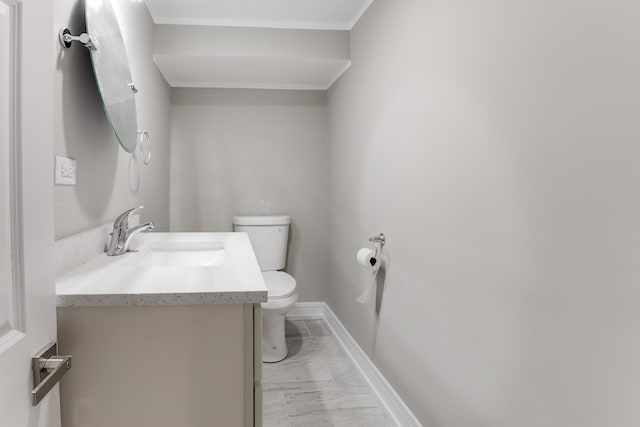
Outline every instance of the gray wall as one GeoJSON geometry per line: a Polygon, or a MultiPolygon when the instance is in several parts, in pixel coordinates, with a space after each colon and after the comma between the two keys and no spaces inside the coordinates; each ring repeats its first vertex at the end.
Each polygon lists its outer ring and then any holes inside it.
{"type": "Polygon", "coordinates": [[[640,419],[637,397],[640,390],[640,286],[640,191],[640,125],[640,53],[638,49],[640,10],[634,2],[511,2],[376,1],[352,33],[352,66],[328,94],[330,133],[330,274],[327,293],[330,306],[426,426],[521,426],[638,426],[640,419]],[[370,278],[354,262],[355,253],[370,235],[382,231],[388,236],[386,252],[390,259],[379,301],[360,306],[355,300],[370,278]]]}
{"type": "MultiPolygon", "coordinates": [[[[55,154],[72,157],[77,160],[77,187],[55,186],[55,237],[59,239],[110,222],[125,209],[141,204],[146,206],[141,215],[143,220],[153,220],[160,230],[169,230],[169,110],[170,89],[152,61],[153,24],[144,3],[119,0],[114,2],[125,41],[133,79],[140,92],[136,96],[139,129],[149,130],[153,146],[152,164],[147,167],[120,148],[108,125],[96,86],[88,50],[76,43],[69,49],[63,49],[55,39],[56,65],[54,85],[54,126],[55,154]]],[[[76,0],[55,0],[54,28],[68,26],[74,34],[84,31],[84,2],[76,0]]]]}
{"type": "Polygon", "coordinates": [[[172,93],[171,122],[171,231],[231,231],[233,215],[278,214],[290,214],[293,220],[286,270],[294,276],[298,282],[300,299],[304,301],[320,301],[325,300],[328,191],[328,161],[327,120],[325,94],[320,92],[258,90],[201,89],[174,89],[172,93]]]}

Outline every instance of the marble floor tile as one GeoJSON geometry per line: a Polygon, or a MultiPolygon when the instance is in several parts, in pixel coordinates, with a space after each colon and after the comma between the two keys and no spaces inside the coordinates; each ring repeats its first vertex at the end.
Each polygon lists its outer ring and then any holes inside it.
{"type": "Polygon", "coordinates": [[[273,427],[290,427],[289,418],[285,406],[284,393],[281,391],[263,391],[263,425],[273,427]]]}
{"type": "MultiPolygon", "coordinates": [[[[364,394],[354,394],[346,389],[329,391],[284,393],[286,410],[291,427],[310,425],[326,426],[355,427],[359,426],[366,427],[393,427],[393,423],[391,423],[384,413],[377,405],[377,401],[372,395],[364,394]]],[[[272,425],[267,423],[265,417],[265,427],[272,425]]]]}
{"type": "Polygon", "coordinates": [[[336,381],[330,380],[317,380],[315,381],[305,381],[283,382],[263,382],[263,390],[270,391],[276,391],[292,393],[301,392],[324,391],[337,389],[336,381]]]}
{"type": "Polygon", "coordinates": [[[357,369],[353,365],[349,359],[330,359],[325,361],[328,370],[337,386],[341,386],[348,387],[352,390],[356,390],[359,392],[367,393],[371,391],[368,385],[357,369]]]}
{"type": "Polygon", "coordinates": [[[320,336],[318,337],[304,337],[300,338],[292,337],[287,338],[287,343],[289,350],[288,358],[301,360],[324,359],[322,360],[333,359],[346,359],[346,355],[332,336],[320,336]]]}
{"type": "Polygon", "coordinates": [[[290,427],[333,427],[333,421],[329,412],[327,411],[321,411],[316,413],[311,413],[295,416],[289,417],[290,427]]]}
{"type": "Polygon", "coordinates": [[[323,319],[311,319],[304,321],[307,328],[311,336],[317,337],[318,336],[329,336],[330,332],[323,319]]]}
{"type": "Polygon", "coordinates": [[[311,417],[313,415],[321,415],[326,414],[330,420],[329,409],[325,404],[323,398],[323,392],[315,391],[310,392],[290,393],[284,393],[285,399],[285,404],[288,416],[291,418],[311,417]]]}
{"type": "Polygon", "coordinates": [[[284,396],[287,412],[290,417],[302,415],[309,413],[316,413],[324,411],[330,411],[350,409],[354,409],[377,408],[378,403],[376,399],[372,394],[366,393],[354,393],[346,388],[339,388],[334,390],[293,393],[284,393],[284,396]]]}
{"type": "Polygon", "coordinates": [[[310,336],[310,332],[307,327],[306,320],[290,320],[286,319],[285,322],[285,333],[286,337],[306,337],[310,336]]]}
{"type": "Polygon", "coordinates": [[[313,337],[287,337],[286,339],[288,350],[288,354],[285,360],[308,360],[313,358],[313,356],[317,354],[319,350],[319,344],[313,337]]]}
{"type": "Polygon", "coordinates": [[[312,337],[311,339],[316,341],[318,351],[317,356],[325,360],[338,359],[346,359],[347,357],[342,348],[335,340],[332,336],[322,336],[320,337],[312,337]]]}
{"type": "Polygon", "coordinates": [[[395,425],[388,419],[368,385],[334,338],[322,319],[314,320],[288,320],[286,324],[289,355],[283,361],[275,363],[263,363],[263,388],[264,412],[263,423],[264,427],[311,427],[315,426],[328,427],[336,426],[341,427],[391,427],[395,425]]]}
{"type": "Polygon", "coordinates": [[[394,423],[389,420],[389,419],[380,408],[359,408],[357,409],[350,409],[344,410],[340,409],[331,411],[330,413],[332,421],[334,427],[394,427],[394,423]]]}
{"type": "Polygon", "coordinates": [[[263,382],[276,384],[280,383],[318,381],[330,381],[332,378],[325,363],[320,360],[286,360],[276,363],[267,363],[263,364],[263,382]]]}

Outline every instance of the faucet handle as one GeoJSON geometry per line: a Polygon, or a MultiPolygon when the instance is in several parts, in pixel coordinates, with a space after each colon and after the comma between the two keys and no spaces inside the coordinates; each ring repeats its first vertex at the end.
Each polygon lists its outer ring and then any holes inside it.
{"type": "Polygon", "coordinates": [[[114,229],[122,227],[123,223],[128,225],[128,220],[131,214],[136,211],[145,207],[143,206],[139,206],[130,209],[118,216],[114,222],[114,229]]]}

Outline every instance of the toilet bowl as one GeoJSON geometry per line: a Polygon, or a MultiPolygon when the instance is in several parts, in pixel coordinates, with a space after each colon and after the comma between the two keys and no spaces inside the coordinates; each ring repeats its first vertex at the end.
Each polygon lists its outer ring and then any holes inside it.
{"type": "Polygon", "coordinates": [[[297,284],[295,279],[287,273],[281,270],[285,268],[290,217],[285,215],[277,216],[233,216],[233,223],[235,232],[247,232],[261,270],[268,293],[268,301],[262,304],[263,321],[262,356],[263,362],[277,362],[286,358],[288,351],[285,335],[285,315],[297,301],[297,284]]]}

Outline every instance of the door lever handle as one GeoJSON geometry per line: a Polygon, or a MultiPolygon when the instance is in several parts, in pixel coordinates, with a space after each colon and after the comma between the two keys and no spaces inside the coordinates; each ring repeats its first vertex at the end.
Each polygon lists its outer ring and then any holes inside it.
{"type": "Polygon", "coordinates": [[[57,344],[52,342],[39,351],[32,359],[32,367],[34,387],[31,393],[31,400],[32,406],[36,406],[71,368],[72,364],[72,357],[69,355],[57,355],[57,344]]]}

